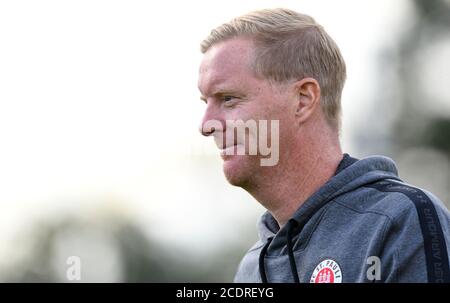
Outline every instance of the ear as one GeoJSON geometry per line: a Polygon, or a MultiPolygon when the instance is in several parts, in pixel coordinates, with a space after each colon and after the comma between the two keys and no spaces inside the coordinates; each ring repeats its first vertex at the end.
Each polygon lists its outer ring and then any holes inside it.
{"type": "Polygon", "coordinates": [[[320,108],[320,99],[321,93],[320,86],[317,80],[313,78],[304,78],[294,83],[295,92],[297,99],[296,110],[295,114],[299,122],[299,123],[303,123],[311,117],[316,110],[320,108]]]}

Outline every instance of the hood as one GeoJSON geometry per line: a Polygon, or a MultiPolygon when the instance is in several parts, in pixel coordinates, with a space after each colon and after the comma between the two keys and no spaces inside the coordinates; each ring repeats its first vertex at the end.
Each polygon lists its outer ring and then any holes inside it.
{"type": "MultiPolygon", "coordinates": [[[[381,156],[372,156],[359,160],[351,157],[345,153],[343,159],[339,165],[335,175],[330,179],[317,191],[306,200],[299,209],[295,212],[290,221],[295,220],[298,228],[295,228],[294,234],[300,232],[302,228],[316,212],[334,198],[345,193],[367,184],[386,179],[394,179],[399,180],[396,166],[393,160],[387,157],[381,156]]],[[[266,243],[269,238],[273,238],[268,249],[272,252],[286,246],[287,237],[289,226],[285,225],[280,230],[278,224],[270,212],[265,212],[258,222],[258,228],[259,236],[262,242],[266,243]]]]}

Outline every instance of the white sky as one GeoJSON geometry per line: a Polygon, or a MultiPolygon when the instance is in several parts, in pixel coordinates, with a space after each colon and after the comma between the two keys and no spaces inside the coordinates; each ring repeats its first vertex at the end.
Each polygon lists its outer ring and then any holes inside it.
{"type": "MultiPolygon", "coordinates": [[[[382,45],[390,43],[386,36],[407,27],[408,1],[374,1],[260,1],[73,1],[1,1],[0,7],[0,241],[11,239],[16,231],[35,218],[48,214],[55,217],[62,213],[100,207],[113,208],[130,216],[150,229],[164,230],[168,238],[179,243],[217,244],[210,239],[219,234],[224,242],[240,231],[243,224],[254,227],[256,216],[263,210],[246,193],[227,185],[223,177],[219,156],[193,156],[201,150],[216,154],[213,144],[196,133],[203,109],[197,89],[197,71],[200,60],[199,43],[212,28],[250,10],[271,7],[287,7],[313,16],[334,37],[341,49],[348,66],[348,79],[344,93],[344,129],[343,144],[346,151],[354,151],[351,140],[353,122],[364,110],[365,102],[373,91],[374,56],[382,45]],[[117,201],[114,205],[107,204],[112,200],[117,201]]],[[[4,253],[5,247],[0,247],[0,256],[4,253]]]]}

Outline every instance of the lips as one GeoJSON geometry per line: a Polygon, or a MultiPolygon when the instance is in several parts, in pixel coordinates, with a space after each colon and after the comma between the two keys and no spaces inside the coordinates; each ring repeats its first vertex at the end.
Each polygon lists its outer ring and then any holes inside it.
{"type": "Polygon", "coordinates": [[[238,139],[232,137],[228,137],[222,133],[217,133],[214,137],[214,138],[216,145],[220,151],[220,154],[222,158],[227,157],[225,156],[242,155],[245,153],[245,146],[241,143],[240,143],[238,139]]]}
{"type": "Polygon", "coordinates": [[[245,146],[240,144],[233,144],[235,145],[230,145],[227,147],[221,149],[220,154],[222,158],[227,156],[238,155],[244,155],[245,151],[245,146]]]}
{"type": "Polygon", "coordinates": [[[221,151],[221,153],[225,153],[225,152],[234,150],[237,145],[236,144],[232,144],[234,145],[231,145],[224,147],[220,149],[221,151]]]}

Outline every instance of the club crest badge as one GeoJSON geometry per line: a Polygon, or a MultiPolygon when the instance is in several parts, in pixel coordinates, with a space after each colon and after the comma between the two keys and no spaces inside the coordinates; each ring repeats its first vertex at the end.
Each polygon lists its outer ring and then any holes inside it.
{"type": "Polygon", "coordinates": [[[318,264],[314,269],[310,279],[310,283],[342,283],[342,272],[338,263],[331,259],[325,259],[318,264]]]}

